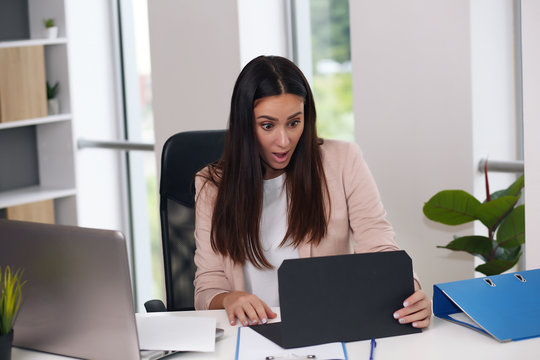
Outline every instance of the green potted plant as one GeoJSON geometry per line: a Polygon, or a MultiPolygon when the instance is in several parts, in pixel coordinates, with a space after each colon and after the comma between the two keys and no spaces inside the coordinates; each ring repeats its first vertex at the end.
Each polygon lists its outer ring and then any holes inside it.
{"type": "Polygon", "coordinates": [[[22,288],[24,284],[22,281],[23,270],[19,269],[13,273],[8,265],[3,272],[0,267],[0,359],[9,360],[11,357],[11,350],[13,339],[13,327],[21,304],[22,296],[22,288]]]}
{"type": "Polygon", "coordinates": [[[43,20],[43,22],[45,29],[45,33],[46,37],[50,39],[54,39],[57,38],[58,34],[58,28],[55,23],[55,19],[53,18],[47,18],[43,20]]]}
{"type": "Polygon", "coordinates": [[[47,80],[46,85],[47,100],[48,108],[48,114],[50,115],[54,115],[59,114],[59,102],[57,98],[57,96],[59,89],[59,82],[57,82],[53,85],[51,86],[49,82],[47,80]]]}
{"type": "Polygon", "coordinates": [[[473,235],[458,237],[454,235],[454,240],[445,245],[436,247],[459,251],[465,251],[482,259],[484,263],[476,267],[476,271],[483,273],[487,276],[499,274],[513,267],[522,255],[521,246],[525,241],[525,206],[518,204],[524,185],[524,176],[522,175],[511,185],[506,189],[490,194],[487,172],[485,170],[487,199],[482,203],[470,194],[462,190],[444,190],[434,195],[429,201],[424,204],[423,211],[426,217],[434,221],[448,225],[458,225],[478,220],[487,227],[488,236],[473,235]]]}

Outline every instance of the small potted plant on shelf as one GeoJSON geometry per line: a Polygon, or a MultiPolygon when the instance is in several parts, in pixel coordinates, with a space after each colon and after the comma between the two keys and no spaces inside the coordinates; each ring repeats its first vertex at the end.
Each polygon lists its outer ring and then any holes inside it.
{"type": "Polygon", "coordinates": [[[453,240],[446,245],[436,247],[459,251],[464,251],[480,258],[484,263],[477,266],[475,270],[487,276],[496,275],[508,270],[517,263],[522,253],[521,245],[525,243],[525,206],[519,203],[524,185],[524,176],[522,175],[511,185],[507,189],[498,191],[490,194],[487,172],[485,168],[486,200],[482,203],[470,194],[462,190],[445,190],[436,194],[423,206],[424,215],[431,220],[448,225],[459,225],[478,220],[487,227],[488,236],[472,235],[459,237],[455,235],[453,240]]]}
{"type": "Polygon", "coordinates": [[[50,115],[54,115],[59,114],[59,102],[57,98],[57,96],[59,89],[59,82],[56,82],[52,87],[48,81],[46,83],[47,100],[48,108],[48,114],[50,115]]]}
{"type": "Polygon", "coordinates": [[[7,360],[11,359],[11,349],[14,335],[13,328],[21,304],[22,296],[22,288],[24,284],[22,281],[23,270],[19,269],[13,273],[8,265],[3,272],[0,267],[0,359],[7,360]]]}
{"type": "Polygon", "coordinates": [[[57,38],[58,34],[58,28],[55,23],[55,19],[53,18],[47,18],[43,20],[43,22],[45,27],[45,31],[46,37],[50,39],[54,39],[57,38]]]}

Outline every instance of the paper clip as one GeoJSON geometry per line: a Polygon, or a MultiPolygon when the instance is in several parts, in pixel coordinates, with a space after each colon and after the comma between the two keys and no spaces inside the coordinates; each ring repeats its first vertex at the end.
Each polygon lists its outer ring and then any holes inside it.
{"type": "Polygon", "coordinates": [[[316,355],[297,355],[293,353],[287,353],[289,354],[280,355],[272,356],[274,355],[266,356],[265,360],[290,360],[309,359],[317,359],[316,355]]]}

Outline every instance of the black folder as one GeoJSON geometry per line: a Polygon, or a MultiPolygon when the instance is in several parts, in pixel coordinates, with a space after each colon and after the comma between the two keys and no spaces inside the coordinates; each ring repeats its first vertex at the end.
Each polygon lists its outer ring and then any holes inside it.
{"type": "Polygon", "coordinates": [[[333,342],[347,342],[422,332],[409,324],[403,325],[393,318],[393,313],[403,307],[403,301],[414,292],[414,283],[411,258],[403,251],[383,252],[332,256],[284,260],[278,271],[281,322],[269,324],[250,326],[257,332],[284,348],[301,347],[333,342]]]}

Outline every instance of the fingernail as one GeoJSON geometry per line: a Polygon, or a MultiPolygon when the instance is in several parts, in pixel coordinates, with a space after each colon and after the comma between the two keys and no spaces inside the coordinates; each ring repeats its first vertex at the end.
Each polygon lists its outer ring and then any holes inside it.
{"type": "Polygon", "coordinates": [[[230,321],[231,326],[232,325],[235,325],[236,323],[236,321],[234,320],[232,321],[230,321]]]}
{"type": "Polygon", "coordinates": [[[404,307],[407,307],[409,304],[406,300],[403,304],[404,307]]]}
{"type": "Polygon", "coordinates": [[[255,320],[251,321],[252,326],[253,325],[255,325],[259,322],[256,320],[255,320]]]}
{"type": "Polygon", "coordinates": [[[405,321],[406,320],[402,318],[398,320],[400,321],[399,322],[403,324],[405,321]]]}
{"type": "Polygon", "coordinates": [[[248,324],[248,321],[244,321],[243,324],[245,326],[249,325],[248,324]]]}
{"type": "Polygon", "coordinates": [[[399,315],[396,311],[393,315],[394,318],[397,319],[399,318],[399,315]]]}
{"type": "Polygon", "coordinates": [[[412,326],[415,327],[419,326],[418,325],[417,322],[413,322],[412,326]]]}
{"type": "Polygon", "coordinates": [[[263,318],[262,321],[263,324],[266,324],[267,323],[267,319],[265,318],[263,318]]]}

